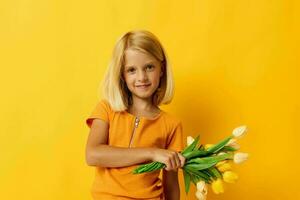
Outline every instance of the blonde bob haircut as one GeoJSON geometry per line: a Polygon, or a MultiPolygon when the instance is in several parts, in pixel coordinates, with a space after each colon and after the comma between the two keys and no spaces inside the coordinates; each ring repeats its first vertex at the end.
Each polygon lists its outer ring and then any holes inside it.
{"type": "Polygon", "coordinates": [[[128,48],[132,49],[137,50],[150,55],[157,59],[161,64],[161,69],[163,74],[160,78],[160,82],[158,87],[156,91],[152,94],[152,101],[153,105],[158,106],[162,104],[169,104],[174,96],[174,83],[172,70],[167,56],[165,51],[158,39],[154,34],[148,31],[144,30],[137,30],[133,31],[130,31],[121,36],[117,41],[113,50],[112,56],[107,69],[105,73],[103,81],[101,82],[103,97],[106,101],[108,101],[112,109],[117,112],[121,112],[127,110],[132,103],[132,97],[130,92],[123,77],[123,73],[125,61],[125,57],[124,53],[128,48]]]}

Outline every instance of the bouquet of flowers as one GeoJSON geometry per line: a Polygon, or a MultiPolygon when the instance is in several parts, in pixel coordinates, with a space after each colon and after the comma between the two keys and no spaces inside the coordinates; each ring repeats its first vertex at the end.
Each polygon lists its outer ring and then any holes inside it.
{"type": "MultiPolygon", "coordinates": [[[[237,139],[242,137],[247,130],[247,126],[239,126],[233,130],[232,134],[219,142],[215,144],[198,145],[199,137],[198,135],[195,139],[190,136],[187,137],[187,146],[181,153],[185,158],[185,163],[182,169],[183,171],[185,186],[185,193],[189,192],[191,181],[197,188],[196,197],[200,200],[205,200],[207,195],[207,185],[211,185],[213,192],[217,194],[224,192],[223,182],[234,183],[238,179],[238,175],[232,171],[232,163],[240,164],[248,158],[248,153],[236,152],[240,148],[237,142],[237,139]]],[[[151,172],[166,167],[165,163],[156,162],[152,162],[140,166],[133,170],[133,174],[137,174],[147,172],[151,172]]]]}

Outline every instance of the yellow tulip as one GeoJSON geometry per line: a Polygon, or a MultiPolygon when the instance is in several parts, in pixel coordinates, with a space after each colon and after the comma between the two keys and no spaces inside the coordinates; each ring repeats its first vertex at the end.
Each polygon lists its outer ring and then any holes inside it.
{"type": "Polygon", "coordinates": [[[187,136],[187,144],[188,146],[194,142],[194,138],[191,136],[187,136]]]}
{"type": "Polygon", "coordinates": [[[234,158],[233,159],[234,163],[239,164],[247,160],[249,156],[249,155],[250,154],[246,153],[239,152],[234,154],[234,158]]]}
{"type": "Polygon", "coordinates": [[[195,195],[198,200],[206,200],[207,195],[202,192],[198,190],[197,190],[195,194],[195,195]]]}
{"type": "Polygon", "coordinates": [[[232,135],[236,138],[241,138],[247,131],[247,126],[243,125],[241,126],[240,126],[234,129],[232,133],[232,135]]]}
{"type": "Polygon", "coordinates": [[[225,145],[228,146],[229,146],[236,149],[236,150],[240,149],[240,145],[237,143],[237,139],[235,138],[230,139],[229,142],[225,145]]]}
{"type": "Polygon", "coordinates": [[[197,190],[201,191],[201,192],[205,189],[206,183],[203,181],[198,181],[196,185],[197,186],[197,190]]]}
{"type": "Polygon", "coordinates": [[[207,149],[213,146],[215,144],[206,144],[205,143],[204,148],[207,149]]]}
{"type": "Polygon", "coordinates": [[[215,194],[219,194],[224,192],[223,182],[222,179],[218,178],[219,179],[214,180],[211,185],[212,187],[212,189],[215,194]]]}
{"type": "Polygon", "coordinates": [[[225,160],[218,162],[215,166],[217,167],[222,165],[227,162],[229,161],[226,160],[225,160]]]}
{"type": "Polygon", "coordinates": [[[227,154],[224,152],[220,152],[216,154],[219,155],[217,156],[227,154]]]}
{"type": "Polygon", "coordinates": [[[228,183],[235,183],[238,178],[238,175],[232,171],[227,171],[223,173],[223,180],[228,183]]]}
{"type": "Polygon", "coordinates": [[[224,163],[218,166],[216,166],[219,171],[223,172],[227,171],[231,169],[231,165],[227,162],[225,163],[224,163]]]}

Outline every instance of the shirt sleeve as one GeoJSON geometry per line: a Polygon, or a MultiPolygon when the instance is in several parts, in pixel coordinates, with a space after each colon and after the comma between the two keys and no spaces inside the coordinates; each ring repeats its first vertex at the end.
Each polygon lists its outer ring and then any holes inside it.
{"type": "Polygon", "coordinates": [[[173,151],[181,152],[183,149],[183,129],[182,122],[179,122],[171,132],[167,138],[167,148],[165,149],[175,150],[173,151]]]}
{"type": "Polygon", "coordinates": [[[110,109],[108,104],[105,100],[101,99],[96,105],[90,114],[86,119],[85,121],[88,127],[91,128],[92,123],[93,119],[100,119],[108,123],[109,123],[109,117],[110,109]]]}

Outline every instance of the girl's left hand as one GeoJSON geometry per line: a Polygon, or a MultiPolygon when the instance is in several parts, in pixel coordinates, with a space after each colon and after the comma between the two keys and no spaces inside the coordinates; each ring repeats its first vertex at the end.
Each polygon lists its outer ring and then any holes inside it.
{"type": "Polygon", "coordinates": [[[185,162],[185,157],[179,152],[178,151],[178,156],[180,160],[180,168],[182,168],[184,166],[185,162]]]}

